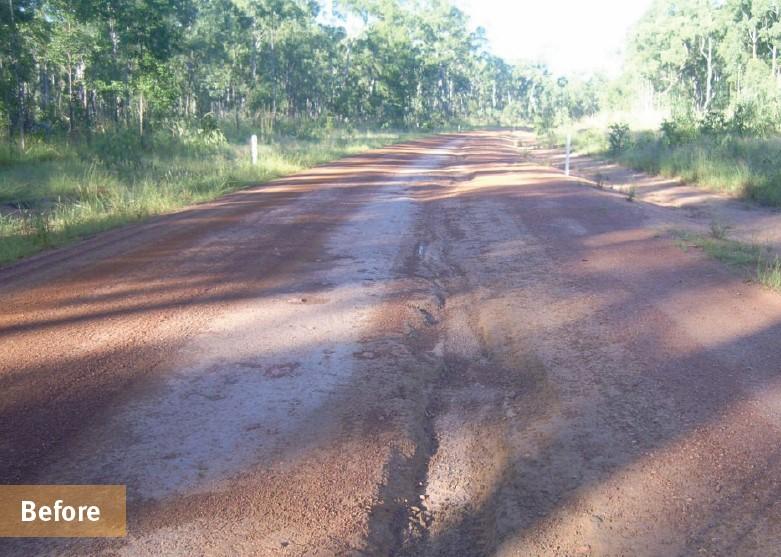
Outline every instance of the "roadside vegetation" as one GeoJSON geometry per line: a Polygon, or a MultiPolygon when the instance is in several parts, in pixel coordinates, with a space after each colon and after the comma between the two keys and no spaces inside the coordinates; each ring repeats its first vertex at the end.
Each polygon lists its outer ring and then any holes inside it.
{"type": "Polygon", "coordinates": [[[678,177],[687,182],[770,206],[781,206],[781,39],[781,3],[774,0],[727,0],[720,2],[705,0],[655,1],[629,35],[623,72],[618,78],[606,81],[599,96],[597,113],[585,119],[579,118],[563,105],[551,122],[538,129],[547,141],[561,145],[566,131],[574,131],[573,146],[579,153],[605,156],[632,168],[669,177],[678,177]]]}
{"type": "Polygon", "coordinates": [[[677,232],[679,246],[685,250],[692,249],[702,249],[707,255],[732,267],[744,273],[751,279],[771,289],[781,292],[781,258],[773,255],[768,248],[759,245],[740,242],[728,239],[724,231],[719,228],[712,228],[711,235],[695,234],[688,232],[677,232]]]}
{"type": "MultiPolygon", "coordinates": [[[[572,149],[583,155],[594,155],[611,159],[625,166],[655,175],[678,178],[688,183],[769,206],[781,207],[781,137],[744,134],[728,130],[717,132],[702,128],[702,124],[684,123],[666,119],[657,130],[630,130],[628,125],[620,122],[607,127],[583,127],[573,134],[572,149]]],[[[552,142],[560,146],[564,144],[565,132],[559,130],[552,142]]]]}
{"type": "Polygon", "coordinates": [[[107,228],[167,211],[346,154],[416,134],[475,127],[533,125],[542,139],[563,143],[563,131],[577,129],[573,146],[580,152],[608,156],[633,168],[669,176],[772,206],[781,206],[781,4],[773,0],[657,0],[630,33],[623,73],[616,78],[597,75],[584,79],[554,75],[543,63],[507,62],[489,51],[484,34],[449,0],[350,0],[333,4],[300,0],[256,0],[96,1],[12,0],[0,7],[0,263],[107,228]],[[252,133],[260,137],[260,165],[251,168],[246,146],[252,133]]]}
{"type": "Polygon", "coordinates": [[[139,0],[131,3],[123,0],[11,0],[0,4],[0,264],[104,229],[165,212],[347,154],[423,133],[483,126],[514,126],[527,122],[551,122],[565,103],[576,118],[594,113],[601,80],[571,81],[553,75],[542,63],[509,63],[489,52],[483,32],[473,27],[464,13],[447,0],[351,0],[334,4],[304,0],[139,0]],[[253,133],[260,137],[259,166],[249,165],[248,141],[253,133]]]}
{"type": "Polygon", "coordinates": [[[259,145],[258,165],[252,165],[248,145],[229,143],[217,129],[185,137],[168,132],[155,134],[143,141],[134,132],[102,134],[93,138],[90,144],[68,144],[64,142],[31,142],[23,153],[7,148],[0,153],[0,264],[10,262],[45,248],[60,245],[99,231],[174,210],[190,204],[209,200],[236,189],[291,173],[353,153],[412,137],[409,133],[390,132],[331,132],[324,138],[277,137],[271,142],[259,145]]]}
{"type": "Polygon", "coordinates": [[[341,156],[424,133],[482,125],[513,125],[551,115],[562,98],[562,84],[541,64],[510,64],[490,52],[480,30],[474,30],[463,12],[447,1],[350,0],[328,10],[325,3],[302,0],[184,0],[127,2],[123,0],[11,0],[0,4],[0,259],[2,263],[118,225],[168,211],[341,156]],[[260,136],[259,166],[249,165],[248,141],[252,133],[260,136]]]}

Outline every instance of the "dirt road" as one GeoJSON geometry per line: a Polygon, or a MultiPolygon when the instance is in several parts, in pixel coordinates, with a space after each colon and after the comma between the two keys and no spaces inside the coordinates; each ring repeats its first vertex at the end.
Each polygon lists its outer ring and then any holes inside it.
{"type": "Polygon", "coordinates": [[[129,537],[121,540],[0,540],[0,554],[231,555],[781,555],[781,297],[743,279],[700,254],[678,248],[667,230],[680,225],[676,212],[584,186],[554,170],[522,161],[511,137],[496,132],[432,138],[356,156],[145,224],[116,231],[0,271],[0,482],[5,483],[125,483],[129,491],[129,537]]]}

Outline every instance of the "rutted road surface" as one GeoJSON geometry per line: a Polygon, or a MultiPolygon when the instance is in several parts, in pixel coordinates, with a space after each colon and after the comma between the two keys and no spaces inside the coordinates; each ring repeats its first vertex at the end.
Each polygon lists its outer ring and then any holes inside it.
{"type": "Polygon", "coordinates": [[[148,223],[115,231],[0,271],[0,483],[122,483],[128,485],[128,538],[119,540],[0,540],[0,554],[225,555],[781,555],[781,297],[674,243],[667,231],[681,222],[674,211],[637,203],[581,185],[555,170],[523,162],[509,134],[477,133],[426,139],[338,161],[148,223]]]}

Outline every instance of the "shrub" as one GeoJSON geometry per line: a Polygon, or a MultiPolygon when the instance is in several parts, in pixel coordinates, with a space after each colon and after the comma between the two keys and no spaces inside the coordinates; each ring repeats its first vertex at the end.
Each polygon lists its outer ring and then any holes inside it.
{"type": "Polygon", "coordinates": [[[718,135],[723,134],[728,127],[728,122],[724,114],[720,111],[711,110],[704,115],[700,121],[699,130],[702,133],[708,135],[718,135]]]}
{"type": "Polygon", "coordinates": [[[579,131],[574,135],[572,144],[574,149],[583,154],[587,154],[600,153],[605,151],[609,148],[606,135],[602,130],[589,128],[589,129],[579,131]]]}
{"type": "Polygon", "coordinates": [[[608,140],[610,148],[610,152],[614,154],[618,154],[626,150],[630,143],[630,129],[627,123],[615,123],[609,126],[608,140]]]}
{"type": "Polygon", "coordinates": [[[26,148],[21,152],[16,145],[5,142],[0,143],[0,168],[6,167],[18,164],[31,163],[40,163],[64,159],[74,154],[61,142],[58,144],[53,142],[48,143],[43,140],[34,137],[28,139],[26,148]]]}
{"type": "Polygon", "coordinates": [[[728,127],[732,132],[742,136],[753,136],[766,137],[774,131],[776,127],[772,113],[756,103],[752,101],[745,101],[737,104],[729,121],[728,127]]]}
{"type": "Polygon", "coordinates": [[[777,257],[771,260],[765,259],[759,261],[757,268],[757,277],[762,284],[776,290],[781,290],[781,260],[777,257]]]}
{"type": "Polygon", "coordinates": [[[168,126],[169,134],[165,133],[153,136],[155,147],[165,148],[179,145],[195,150],[200,153],[209,152],[227,144],[227,140],[221,128],[211,126],[211,119],[203,118],[200,122],[190,123],[178,121],[171,122],[168,126]]]}
{"type": "Polygon", "coordinates": [[[115,165],[135,160],[142,149],[142,138],[134,129],[119,129],[114,131],[108,131],[96,134],[91,139],[90,144],[81,146],[85,158],[90,158],[95,157],[104,162],[115,165]]]}
{"type": "Polygon", "coordinates": [[[674,146],[679,145],[693,141],[698,136],[698,127],[696,122],[688,118],[675,118],[671,120],[666,119],[662,123],[660,127],[662,142],[668,146],[674,146]]]}

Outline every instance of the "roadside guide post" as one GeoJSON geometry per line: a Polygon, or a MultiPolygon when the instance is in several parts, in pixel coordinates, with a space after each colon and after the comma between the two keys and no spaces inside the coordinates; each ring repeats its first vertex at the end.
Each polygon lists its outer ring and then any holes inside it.
{"type": "Polygon", "coordinates": [[[568,131],[566,141],[566,146],[565,169],[565,175],[568,176],[570,175],[570,164],[571,142],[571,133],[568,131]]]}
{"type": "Polygon", "coordinates": [[[252,165],[257,165],[258,153],[257,139],[257,135],[253,134],[251,137],[251,155],[252,165]]]}

